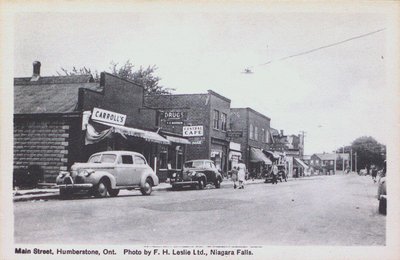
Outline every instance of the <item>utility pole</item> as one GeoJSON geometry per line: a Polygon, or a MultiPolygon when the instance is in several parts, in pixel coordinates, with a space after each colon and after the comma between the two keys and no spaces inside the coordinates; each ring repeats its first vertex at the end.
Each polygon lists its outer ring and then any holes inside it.
{"type": "Polygon", "coordinates": [[[355,170],[358,174],[357,165],[357,152],[355,152],[355,170]]]}
{"type": "Polygon", "coordinates": [[[345,161],[344,154],[344,147],[343,145],[343,149],[342,152],[343,150],[342,157],[342,171],[344,174],[344,170],[345,164],[344,166],[345,161]]]}
{"type": "Polygon", "coordinates": [[[353,170],[353,160],[352,149],[351,147],[350,154],[350,172],[354,171],[353,170]]]}
{"type": "Polygon", "coordinates": [[[336,159],[337,155],[336,152],[336,148],[334,151],[334,175],[336,175],[336,163],[337,163],[336,159]]]}

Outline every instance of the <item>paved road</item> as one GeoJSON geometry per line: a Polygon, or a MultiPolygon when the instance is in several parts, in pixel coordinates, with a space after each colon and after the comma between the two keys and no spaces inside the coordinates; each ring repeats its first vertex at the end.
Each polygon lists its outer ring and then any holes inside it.
{"type": "Polygon", "coordinates": [[[67,243],[106,244],[199,245],[376,245],[385,245],[386,217],[377,214],[376,186],[369,177],[342,176],[326,176],[310,179],[293,180],[288,183],[247,185],[242,191],[227,187],[219,189],[209,188],[204,190],[164,191],[155,192],[149,197],[141,196],[140,192],[134,191],[130,195],[104,199],[84,198],[69,201],[21,202],[14,204],[15,222],[15,243],[67,243]]]}

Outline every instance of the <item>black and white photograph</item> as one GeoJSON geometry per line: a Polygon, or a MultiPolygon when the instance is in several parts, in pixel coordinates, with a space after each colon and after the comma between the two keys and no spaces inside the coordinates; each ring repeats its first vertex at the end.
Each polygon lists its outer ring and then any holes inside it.
{"type": "Polygon", "coordinates": [[[1,45],[1,131],[1,259],[86,259],[159,259],[225,258],[232,259],[399,259],[399,117],[399,5],[397,1],[280,2],[272,1],[114,1],[69,1],[0,3],[1,45]]]}

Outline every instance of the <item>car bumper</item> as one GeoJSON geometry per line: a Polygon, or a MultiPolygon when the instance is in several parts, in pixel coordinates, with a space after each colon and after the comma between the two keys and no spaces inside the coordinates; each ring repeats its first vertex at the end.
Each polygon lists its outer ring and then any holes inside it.
{"type": "Polygon", "coordinates": [[[196,184],[199,182],[197,181],[175,181],[177,182],[172,182],[171,185],[174,186],[183,186],[196,184]]]}
{"type": "Polygon", "coordinates": [[[56,185],[57,188],[62,189],[69,189],[76,190],[87,189],[91,189],[93,186],[93,184],[87,183],[83,184],[62,184],[56,185]]]}

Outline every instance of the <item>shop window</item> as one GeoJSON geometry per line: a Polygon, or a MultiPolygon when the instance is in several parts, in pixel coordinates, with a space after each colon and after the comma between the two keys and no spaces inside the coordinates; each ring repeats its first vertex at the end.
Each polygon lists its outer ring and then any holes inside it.
{"type": "Polygon", "coordinates": [[[131,155],[123,155],[121,156],[122,160],[122,164],[133,164],[133,159],[131,155]]]}
{"type": "Polygon", "coordinates": [[[330,161],[330,165],[333,165],[334,161],[330,161]]]}
{"type": "Polygon", "coordinates": [[[219,112],[218,110],[214,110],[213,121],[213,128],[215,129],[219,129],[219,120],[220,120],[219,116],[219,112]]]}
{"type": "Polygon", "coordinates": [[[134,160],[135,164],[140,165],[146,164],[145,160],[142,158],[138,156],[137,157],[136,155],[134,160]]]}
{"type": "Polygon", "coordinates": [[[226,131],[227,129],[227,114],[223,113],[221,113],[221,130],[226,131]]]}
{"type": "Polygon", "coordinates": [[[167,153],[165,150],[164,152],[160,152],[159,156],[160,164],[160,169],[166,169],[167,167],[167,153]]]}
{"type": "Polygon", "coordinates": [[[254,139],[254,128],[252,124],[250,124],[249,129],[249,139],[254,139]]]}

